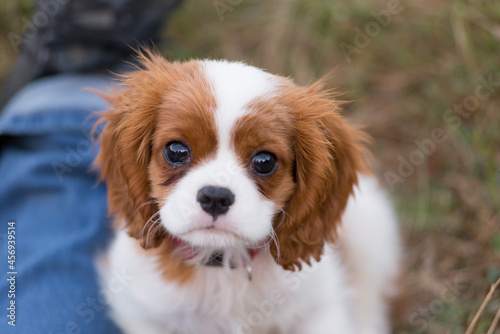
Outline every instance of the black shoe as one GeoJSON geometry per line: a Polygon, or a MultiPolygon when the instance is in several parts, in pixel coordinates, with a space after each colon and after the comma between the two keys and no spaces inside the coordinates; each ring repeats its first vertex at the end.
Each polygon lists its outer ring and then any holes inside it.
{"type": "Polygon", "coordinates": [[[31,30],[23,35],[20,45],[20,55],[0,94],[0,111],[14,94],[26,84],[35,79],[52,74],[64,72],[78,73],[111,70],[118,64],[130,59],[134,48],[158,42],[160,29],[169,16],[182,0],[71,0],[67,1],[53,0],[38,0],[35,10],[34,19],[37,15],[49,18],[43,26],[32,25],[31,30]]]}

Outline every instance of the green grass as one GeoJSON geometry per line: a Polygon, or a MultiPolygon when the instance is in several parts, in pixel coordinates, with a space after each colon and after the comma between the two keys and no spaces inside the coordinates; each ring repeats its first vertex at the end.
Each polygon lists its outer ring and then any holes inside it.
{"type": "MultiPolygon", "coordinates": [[[[165,29],[166,44],[160,47],[169,59],[186,59],[194,57],[223,58],[246,61],[275,73],[292,76],[300,84],[308,84],[332,71],[333,75],[329,84],[342,90],[345,100],[353,101],[345,106],[345,115],[357,124],[364,124],[376,143],[373,147],[378,163],[375,169],[383,177],[387,171],[397,172],[400,156],[406,159],[418,148],[414,141],[431,138],[432,130],[439,128],[444,130],[449,139],[436,145],[435,149],[414,172],[390,191],[399,213],[406,246],[405,268],[409,274],[406,288],[409,306],[395,333],[463,333],[470,322],[492,283],[500,274],[500,84],[492,88],[492,92],[469,116],[457,118],[452,122],[444,118],[448,110],[471,99],[483,79],[490,75],[500,83],[500,2],[492,0],[417,1],[401,0],[402,12],[391,16],[391,21],[347,62],[339,43],[354,45],[355,28],[363,29],[375,20],[370,12],[386,9],[390,1],[304,0],[275,1],[245,0],[224,14],[222,22],[212,2],[188,0],[165,29]],[[415,318],[414,313],[438,303],[447,283],[458,279],[461,287],[454,301],[445,303],[443,309],[415,318]]],[[[4,36],[9,32],[20,32],[31,7],[30,2],[8,0],[0,6],[0,75],[7,72],[16,54],[4,36]]],[[[483,314],[474,333],[485,333],[500,305],[497,293],[483,314]]]]}

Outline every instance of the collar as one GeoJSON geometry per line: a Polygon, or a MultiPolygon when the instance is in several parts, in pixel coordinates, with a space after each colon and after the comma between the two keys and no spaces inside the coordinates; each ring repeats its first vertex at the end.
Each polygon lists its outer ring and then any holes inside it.
{"type": "MultiPolygon", "coordinates": [[[[231,263],[230,266],[231,269],[241,268],[242,267],[246,268],[248,276],[248,280],[251,281],[252,279],[252,269],[251,262],[255,258],[259,252],[261,248],[253,248],[248,250],[249,255],[251,261],[240,263],[231,263]]],[[[218,267],[222,268],[224,263],[224,251],[214,251],[206,262],[202,264],[209,267],[218,267]]],[[[178,238],[173,238],[172,242],[177,246],[186,246],[185,242],[178,238]]],[[[193,251],[188,249],[186,256],[190,259],[194,258],[197,254],[193,251]]]]}
{"type": "MultiPolygon", "coordinates": [[[[219,267],[223,267],[224,259],[224,252],[217,251],[212,253],[209,260],[204,263],[204,265],[208,266],[219,267]]],[[[259,251],[259,249],[248,249],[248,252],[252,261],[255,258],[259,251]]],[[[240,265],[231,263],[231,268],[233,269],[245,266],[245,264],[240,265]]]]}
{"type": "MultiPolygon", "coordinates": [[[[216,267],[223,267],[224,259],[224,252],[215,252],[210,256],[209,260],[204,263],[205,266],[216,267]]],[[[231,269],[239,268],[241,267],[245,267],[247,274],[248,281],[252,281],[252,269],[251,262],[252,261],[239,264],[230,263],[231,269]]],[[[250,259],[253,260],[259,251],[259,249],[250,249],[248,250],[250,257],[250,259]]]]}

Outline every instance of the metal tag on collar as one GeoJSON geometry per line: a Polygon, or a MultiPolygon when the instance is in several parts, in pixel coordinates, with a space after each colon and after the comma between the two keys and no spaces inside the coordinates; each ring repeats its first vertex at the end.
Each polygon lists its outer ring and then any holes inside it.
{"type": "Polygon", "coordinates": [[[246,265],[246,268],[249,282],[253,281],[252,280],[252,269],[250,261],[248,261],[246,265]]]}

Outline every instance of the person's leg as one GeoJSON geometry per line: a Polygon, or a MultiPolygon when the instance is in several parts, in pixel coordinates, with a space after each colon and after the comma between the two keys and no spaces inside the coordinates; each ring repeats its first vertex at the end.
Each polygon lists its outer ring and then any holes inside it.
{"type": "Polygon", "coordinates": [[[116,273],[115,291],[100,290],[97,282],[94,260],[99,250],[103,248],[110,234],[108,229],[106,190],[104,185],[97,185],[97,173],[90,169],[95,153],[90,136],[93,120],[88,119],[90,112],[107,108],[105,102],[92,92],[86,91],[85,87],[104,89],[112,83],[104,77],[85,75],[60,75],[42,79],[26,87],[10,103],[0,118],[0,238],[0,295],[0,333],[74,333],[111,334],[119,332],[107,316],[105,302],[127,285],[127,273],[116,273]],[[10,255],[15,255],[15,261],[8,262],[9,244],[16,247],[10,247],[10,255]],[[15,309],[9,305],[15,301],[15,309]]]}

